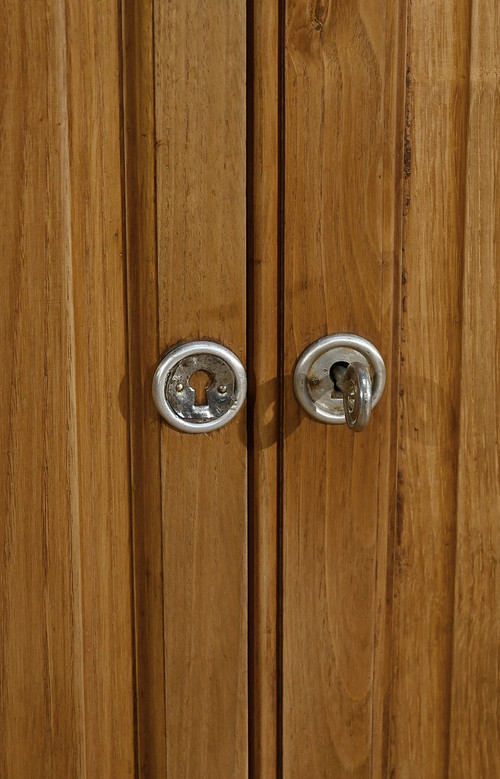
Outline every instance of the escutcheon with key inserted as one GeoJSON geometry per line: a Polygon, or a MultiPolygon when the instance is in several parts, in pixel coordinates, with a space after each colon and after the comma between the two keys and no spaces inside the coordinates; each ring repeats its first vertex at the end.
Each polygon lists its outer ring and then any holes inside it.
{"type": "Polygon", "coordinates": [[[341,333],[327,336],[311,344],[303,353],[297,363],[294,373],[294,388],[297,399],[304,410],[314,419],[330,424],[339,424],[346,423],[356,432],[363,430],[368,423],[372,409],[380,399],[385,385],[386,374],[384,361],[376,347],[366,339],[358,335],[341,333]]]}

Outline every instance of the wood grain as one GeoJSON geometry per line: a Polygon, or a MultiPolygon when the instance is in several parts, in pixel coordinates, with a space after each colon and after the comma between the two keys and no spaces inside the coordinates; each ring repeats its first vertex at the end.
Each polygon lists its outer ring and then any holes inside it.
{"type": "Polygon", "coordinates": [[[277,775],[278,764],[277,667],[279,662],[277,656],[278,496],[279,489],[278,450],[280,400],[279,330],[280,326],[278,235],[278,3],[259,0],[253,4],[251,66],[252,110],[250,117],[253,142],[250,169],[253,174],[250,209],[249,281],[248,370],[250,388],[251,416],[249,435],[250,478],[249,485],[251,547],[249,565],[251,589],[251,643],[252,649],[250,730],[251,776],[264,779],[277,775]]]}
{"type": "Polygon", "coordinates": [[[500,248],[500,59],[500,12],[497,4],[491,1],[482,3],[473,2],[471,21],[471,58],[469,90],[468,137],[465,176],[464,270],[458,473],[456,568],[454,602],[449,775],[455,777],[495,777],[500,775],[500,714],[498,705],[500,685],[500,598],[499,575],[500,541],[500,400],[500,301],[498,260],[500,248]]]}
{"type": "Polygon", "coordinates": [[[137,708],[138,761],[141,776],[166,776],[167,735],[166,730],[164,649],[164,589],[163,584],[160,425],[151,395],[152,375],[159,353],[155,176],[154,40],[152,4],[143,0],[122,3],[124,99],[124,176],[126,192],[127,266],[128,336],[131,436],[131,482],[132,490],[137,708]]]}
{"type": "MultiPolygon", "coordinates": [[[[219,4],[212,1],[201,4],[190,0],[181,4],[154,3],[156,163],[159,311],[159,346],[161,351],[179,341],[205,337],[227,344],[244,362],[246,338],[246,111],[246,22],[244,6],[234,1],[221,14],[219,4]]],[[[161,438],[165,646],[167,754],[167,776],[177,777],[246,777],[248,770],[247,620],[246,421],[244,410],[231,424],[209,435],[185,435],[162,425],[161,438]]]]}
{"type": "Polygon", "coordinates": [[[464,258],[465,178],[469,93],[469,64],[470,4],[464,0],[426,4],[409,4],[405,168],[406,184],[403,248],[401,366],[397,538],[394,578],[394,637],[389,770],[400,776],[441,777],[447,775],[448,767],[453,630],[453,607],[457,498],[457,467],[459,436],[460,381],[463,368],[461,353],[462,293],[464,258]]]}
{"type": "Polygon", "coordinates": [[[243,5],[185,3],[29,1],[1,6],[0,181],[4,197],[0,223],[0,502],[0,775],[10,778],[144,776],[233,778],[249,775],[257,777],[497,777],[500,773],[499,425],[498,234],[500,13],[492,0],[378,3],[254,2],[248,30],[243,5]],[[161,424],[151,401],[151,377],[161,352],[177,341],[201,337],[222,341],[243,359],[249,343],[249,475],[244,410],[230,426],[210,435],[184,436],[161,424]],[[367,336],[382,350],[390,376],[385,394],[363,436],[310,421],[300,412],[290,386],[295,361],[305,346],[326,333],[348,330],[367,336]],[[251,43],[251,114],[245,118],[246,35],[251,43]],[[247,270],[245,132],[251,136],[247,270]],[[285,72],[279,72],[280,25],[285,25],[285,72]],[[251,641],[249,700],[247,626],[250,617],[251,641]],[[279,118],[279,78],[284,89],[284,117],[279,118]],[[252,514],[247,551],[247,487],[252,514]],[[248,558],[250,562],[250,616],[247,607],[248,558]]]}
{"type": "Polygon", "coordinates": [[[391,454],[393,368],[394,278],[397,249],[398,182],[401,138],[398,134],[398,79],[404,54],[400,39],[400,4],[390,3],[336,4],[322,4],[293,0],[286,3],[285,138],[285,371],[286,375],[284,449],[283,775],[287,777],[367,776],[381,761],[384,695],[374,689],[385,682],[383,640],[386,622],[385,603],[390,510],[395,481],[394,460],[391,454]],[[296,360],[307,345],[324,334],[347,331],[366,336],[376,344],[386,359],[389,377],[388,390],[363,435],[357,436],[344,427],[329,427],[305,418],[293,396],[291,377],[296,360]],[[372,754],[372,733],[376,733],[377,754],[372,754]]]}
{"type": "Polygon", "coordinates": [[[133,697],[129,534],[130,530],[127,427],[126,387],[124,383],[126,318],[124,308],[120,155],[118,25],[115,3],[90,2],[81,7],[55,1],[3,5],[0,71],[5,90],[0,119],[2,193],[5,201],[1,216],[2,268],[0,327],[2,351],[0,438],[2,521],[0,708],[1,727],[0,774],[11,777],[51,776],[82,777],[128,776],[134,772],[133,697]]]}

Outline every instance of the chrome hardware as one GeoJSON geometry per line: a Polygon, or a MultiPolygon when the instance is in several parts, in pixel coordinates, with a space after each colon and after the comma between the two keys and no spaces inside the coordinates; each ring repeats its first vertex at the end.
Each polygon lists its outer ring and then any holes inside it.
{"type": "Polygon", "coordinates": [[[343,365],[334,365],[331,372],[331,376],[334,380],[335,388],[339,388],[343,395],[343,406],[345,419],[349,427],[356,432],[362,431],[368,423],[372,407],[372,382],[368,367],[360,362],[351,362],[346,369],[343,365]]]}
{"type": "Polygon", "coordinates": [[[181,431],[195,433],[205,433],[224,426],[238,413],[245,399],[247,384],[244,367],[234,353],[220,344],[209,341],[194,341],[176,347],[167,353],[157,367],[153,381],[153,397],[158,411],[171,426],[181,431]],[[209,375],[209,385],[205,390],[205,396],[202,403],[197,402],[196,392],[189,382],[194,374],[201,371],[209,375]]]}
{"type": "Polygon", "coordinates": [[[363,430],[368,423],[372,409],[380,399],[385,385],[386,374],[384,361],[376,348],[367,340],[359,336],[351,334],[335,334],[320,339],[308,347],[298,360],[294,374],[294,388],[297,399],[302,407],[312,418],[330,424],[341,424],[345,422],[356,432],[363,430]]]}

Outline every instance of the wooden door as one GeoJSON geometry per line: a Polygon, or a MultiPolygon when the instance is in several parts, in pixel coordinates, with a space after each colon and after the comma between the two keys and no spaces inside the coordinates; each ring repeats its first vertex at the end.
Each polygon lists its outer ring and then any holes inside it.
{"type": "Polygon", "coordinates": [[[0,712],[1,722],[0,775],[7,777],[130,776],[134,766],[134,729],[130,541],[131,525],[126,366],[127,358],[120,161],[120,60],[115,3],[72,4],[35,2],[2,3],[1,23],[1,261],[0,341],[2,352],[0,433],[1,491],[1,595],[0,712]]]}
{"type": "MultiPolygon", "coordinates": [[[[280,6],[279,237],[282,394],[279,455],[282,493],[278,503],[278,772],[287,777],[496,777],[500,771],[499,669],[500,647],[499,533],[500,507],[498,387],[499,376],[498,199],[499,13],[497,3],[457,0],[428,3],[388,2],[336,3],[289,0],[280,6]],[[366,431],[358,435],[306,419],[294,397],[290,377],[299,354],[315,339],[331,332],[355,332],[372,340],[384,355],[388,369],[388,388],[366,431]]],[[[275,775],[262,756],[260,776],[275,775]]]]}
{"type": "Polygon", "coordinates": [[[500,775],[499,382],[498,292],[500,19],[494,0],[324,2],[279,0],[244,3],[89,0],[81,5],[62,0],[2,1],[0,148],[2,187],[0,345],[2,350],[0,436],[1,531],[0,775],[8,779],[129,776],[197,779],[360,777],[495,778],[500,775]],[[161,422],[151,399],[152,374],[163,351],[182,339],[211,338],[231,348],[246,363],[249,385],[246,407],[230,425],[207,435],[182,435],[161,422]],[[388,385],[366,431],[360,434],[306,418],[293,395],[292,373],[302,349],[328,332],[355,332],[373,341],[387,362],[388,385]]]}

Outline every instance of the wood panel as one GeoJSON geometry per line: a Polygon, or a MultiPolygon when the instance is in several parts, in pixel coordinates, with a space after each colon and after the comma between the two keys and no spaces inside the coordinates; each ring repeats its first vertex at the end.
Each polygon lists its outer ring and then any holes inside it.
{"type": "Polygon", "coordinates": [[[149,0],[122,2],[124,105],[124,174],[126,198],[128,316],[130,324],[128,332],[131,436],[131,468],[134,576],[138,763],[140,775],[156,777],[166,776],[166,733],[164,645],[164,584],[163,580],[160,427],[157,413],[151,399],[152,376],[159,353],[157,253],[156,234],[154,65],[153,7],[149,0]]]}
{"type": "Polygon", "coordinates": [[[463,371],[461,340],[464,243],[469,77],[470,3],[466,0],[409,5],[405,157],[404,267],[402,277],[402,321],[397,536],[394,579],[394,636],[389,769],[397,775],[447,776],[449,752],[450,704],[454,618],[454,590],[461,375],[463,371]]]}
{"type": "Polygon", "coordinates": [[[251,620],[250,718],[251,776],[264,778],[278,775],[278,643],[277,639],[279,478],[279,426],[281,389],[279,352],[281,339],[280,272],[278,241],[278,178],[279,156],[278,139],[279,20],[278,3],[259,0],[253,4],[253,17],[250,21],[249,52],[249,134],[252,140],[249,156],[249,172],[253,176],[249,193],[249,290],[248,365],[250,413],[249,420],[249,445],[250,555],[249,559],[251,620]]]}
{"type": "Polygon", "coordinates": [[[500,715],[498,701],[500,686],[500,587],[499,582],[500,518],[500,400],[500,302],[498,260],[500,247],[500,36],[500,11],[497,4],[491,1],[482,3],[472,2],[468,128],[465,185],[463,316],[461,365],[458,474],[456,569],[454,600],[449,775],[455,777],[495,777],[500,775],[500,715]]]}
{"type": "MultiPolygon", "coordinates": [[[[227,344],[244,362],[246,339],[246,111],[246,22],[244,5],[234,2],[222,12],[219,3],[212,1],[201,4],[190,0],[184,3],[154,3],[156,165],[159,328],[159,347],[161,351],[179,341],[205,337],[227,344]]],[[[163,583],[164,589],[167,761],[168,777],[245,777],[248,769],[247,619],[246,420],[244,411],[229,425],[209,435],[180,433],[161,425],[163,583]]]]}
{"type": "Polygon", "coordinates": [[[398,275],[402,110],[400,91],[404,60],[404,21],[399,3],[313,3],[300,0],[286,2],[284,245],[285,249],[284,314],[285,370],[283,568],[283,775],[287,777],[368,776],[382,763],[384,705],[387,550],[390,542],[390,520],[395,481],[395,461],[390,450],[391,434],[395,432],[393,349],[393,327],[397,333],[397,309],[394,305],[394,277],[398,275]],[[354,435],[346,427],[326,426],[305,417],[294,398],[291,377],[295,363],[304,348],[320,336],[337,332],[354,332],[371,339],[382,352],[388,367],[388,389],[363,435],[354,435]]]}
{"type": "Polygon", "coordinates": [[[1,78],[4,90],[0,120],[1,179],[4,198],[0,233],[2,242],[0,328],[2,350],[0,440],[2,523],[0,706],[1,727],[0,774],[11,777],[52,776],[79,777],[129,776],[134,772],[133,695],[129,536],[130,532],[125,354],[126,319],[124,305],[120,155],[118,21],[114,2],[90,2],[81,7],[53,0],[2,5],[1,78]]]}

